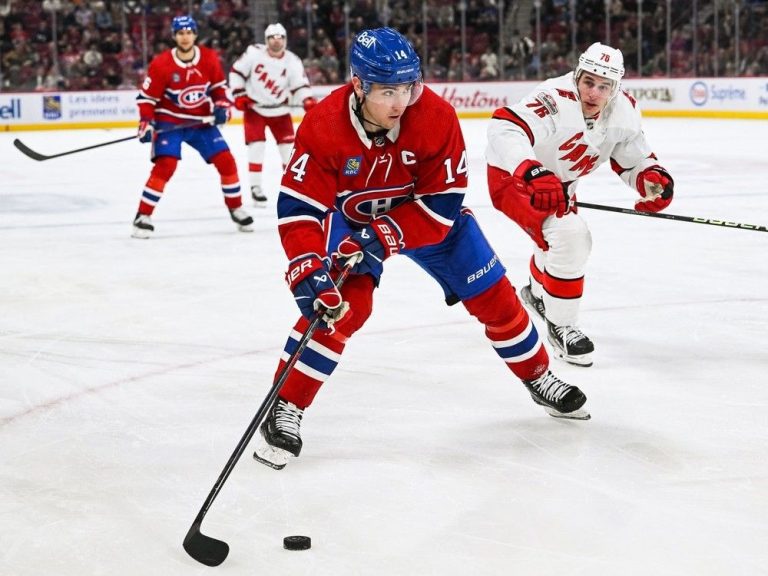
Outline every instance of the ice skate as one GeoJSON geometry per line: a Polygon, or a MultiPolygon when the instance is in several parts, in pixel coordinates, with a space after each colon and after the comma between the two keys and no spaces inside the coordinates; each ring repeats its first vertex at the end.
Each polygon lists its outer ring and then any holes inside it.
{"type": "Polygon", "coordinates": [[[520,298],[529,310],[536,313],[542,320],[546,320],[545,315],[545,308],[543,300],[533,295],[531,286],[530,284],[523,287],[520,291],[520,298]]]}
{"type": "Polygon", "coordinates": [[[152,223],[149,215],[137,213],[133,223],[132,237],[142,239],[147,239],[151,237],[154,231],[154,227],[152,223]]]}
{"type": "Polygon", "coordinates": [[[586,401],[586,397],[581,390],[562,381],[549,370],[543,376],[531,381],[523,381],[535,402],[543,407],[547,413],[556,418],[587,420],[591,418],[590,414],[585,410],[581,409],[586,401]]]}
{"type": "Polygon", "coordinates": [[[284,468],[291,456],[298,457],[302,448],[302,441],[300,435],[300,425],[303,414],[303,410],[291,403],[278,398],[272,409],[260,427],[261,439],[252,457],[259,462],[277,470],[284,468]]]}
{"type": "Polygon", "coordinates": [[[584,367],[588,367],[593,364],[591,354],[594,350],[594,346],[592,342],[580,329],[575,326],[558,326],[547,320],[548,332],[548,339],[553,348],[553,352],[555,356],[571,364],[584,367]]]}
{"type": "Polygon", "coordinates": [[[242,208],[236,208],[230,211],[231,218],[237,225],[239,231],[244,232],[254,232],[253,223],[253,218],[242,208]]]}
{"type": "Polygon", "coordinates": [[[254,201],[255,205],[261,207],[265,207],[267,202],[267,198],[259,185],[252,185],[251,188],[251,196],[254,201]]]}

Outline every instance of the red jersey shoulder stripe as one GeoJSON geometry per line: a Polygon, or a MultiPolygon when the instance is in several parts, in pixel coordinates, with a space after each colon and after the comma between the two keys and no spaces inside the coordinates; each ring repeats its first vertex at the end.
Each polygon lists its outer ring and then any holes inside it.
{"type": "Polygon", "coordinates": [[[500,108],[495,111],[492,117],[494,119],[499,119],[512,122],[523,130],[529,139],[531,146],[534,146],[534,135],[527,123],[517,114],[508,108],[504,107],[505,108],[500,108]]]}

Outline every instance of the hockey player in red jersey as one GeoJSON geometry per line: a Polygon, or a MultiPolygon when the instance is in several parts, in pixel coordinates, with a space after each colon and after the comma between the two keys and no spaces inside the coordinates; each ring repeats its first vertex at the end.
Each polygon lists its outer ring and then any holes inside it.
{"type": "Polygon", "coordinates": [[[460,303],[483,324],[491,345],[516,376],[521,379],[535,401],[557,417],[588,418],[581,408],[586,399],[582,391],[562,381],[548,370],[549,358],[536,330],[506,276],[505,269],[483,235],[472,213],[462,205],[467,185],[467,155],[455,110],[422,83],[419,57],[404,36],[392,29],[380,28],[359,33],[350,49],[351,82],[331,93],[308,113],[299,128],[277,201],[279,233],[289,262],[286,279],[302,314],[286,342],[283,359],[290,355],[317,309],[322,312],[326,329],[316,331],[281,389],[277,401],[260,428],[262,439],[253,457],[274,468],[282,468],[291,455],[298,456],[301,450],[300,423],[304,412],[337,365],[348,339],[365,323],[371,312],[374,291],[378,284],[387,258],[401,255],[410,258],[441,285],[448,304],[460,303]],[[345,265],[352,271],[339,291],[332,280],[345,265]]]}
{"type": "Polygon", "coordinates": [[[230,216],[241,232],[253,232],[253,220],[242,207],[241,191],[236,163],[218,127],[229,119],[231,105],[226,94],[226,80],[216,52],[208,48],[195,45],[198,30],[196,21],[191,16],[178,16],[173,19],[171,27],[176,47],[162,53],[153,58],[137,98],[140,117],[139,138],[142,143],[152,143],[152,170],[144,188],[133,226],[132,237],[149,238],[154,231],[151,216],[181,158],[181,143],[185,142],[196,150],[206,162],[214,165],[220,176],[221,187],[230,216]],[[169,130],[181,124],[191,124],[188,128],[169,130]],[[208,121],[213,114],[213,125],[208,121]]]}
{"type": "Polygon", "coordinates": [[[671,175],[658,162],[643,134],[640,112],[634,99],[619,87],[624,73],[623,56],[619,50],[595,42],[581,55],[575,71],[546,81],[515,105],[496,110],[489,126],[487,154],[489,191],[494,205],[517,223],[535,241],[534,254],[530,262],[530,285],[521,289],[522,300],[547,323],[548,338],[557,356],[574,365],[591,366],[594,344],[578,327],[578,314],[584,286],[584,271],[591,248],[591,236],[587,226],[574,205],[577,181],[607,161],[622,180],[639,194],[634,206],[637,211],[659,212],[672,202],[674,184],[671,175]]]}
{"type": "Polygon", "coordinates": [[[257,206],[266,206],[267,198],[263,188],[262,175],[266,141],[266,128],[270,130],[276,142],[284,169],[295,137],[290,105],[301,102],[306,112],[316,104],[301,59],[287,48],[286,30],[280,23],[267,25],[264,34],[266,44],[253,44],[233,63],[229,75],[229,81],[236,108],[243,111],[244,134],[248,151],[249,173],[251,195],[257,206]]]}

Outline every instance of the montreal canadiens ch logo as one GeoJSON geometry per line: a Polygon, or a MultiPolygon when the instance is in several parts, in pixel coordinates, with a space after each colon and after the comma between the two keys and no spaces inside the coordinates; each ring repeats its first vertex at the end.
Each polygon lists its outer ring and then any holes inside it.
{"type": "Polygon", "coordinates": [[[405,187],[394,189],[370,190],[350,193],[342,199],[340,208],[347,218],[357,223],[366,224],[376,217],[388,212],[410,197],[412,184],[405,187]]]}
{"type": "Polygon", "coordinates": [[[186,108],[193,108],[199,106],[199,104],[207,98],[205,88],[201,86],[192,86],[181,91],[178,96],[178,102],[181,107],[186,108]]]}

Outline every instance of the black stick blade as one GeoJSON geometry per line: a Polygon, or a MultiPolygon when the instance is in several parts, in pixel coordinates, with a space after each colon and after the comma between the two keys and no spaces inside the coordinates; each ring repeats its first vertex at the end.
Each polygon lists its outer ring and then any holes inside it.
{"type": "Polygon", "coordinates": [[[48,159],[48,156],[38,153],[31,149],[18,139],[18,138],[13,141],[14,146],[21,152],[28,157],[37,161],[42,161],[48,159]]]}
{"type": "Polygon", "coordinates": [[[229,552],[229,548],[228,544],[220,540],[215,539],[205,535],[200,532],[200,523],[194,522],[184,540],[183,546],[186,551],[192,558],[201,563],[208,566],[219,566],[227,557],[229,552]]]}

